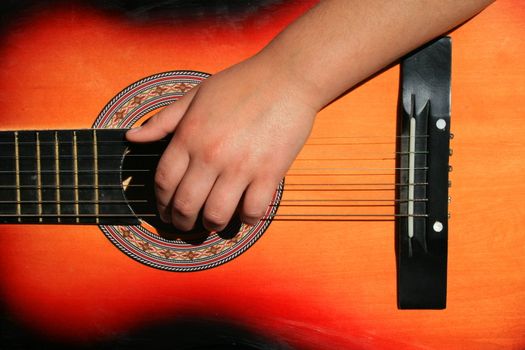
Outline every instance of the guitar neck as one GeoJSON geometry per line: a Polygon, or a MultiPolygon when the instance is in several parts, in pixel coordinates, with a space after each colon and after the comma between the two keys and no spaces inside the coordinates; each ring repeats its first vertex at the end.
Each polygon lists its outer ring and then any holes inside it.
{"type": "MultiPolygon", "coordinates": [[[[128,144],[124,137],[125,129],[84,129],[78,130],[8,131],[0,132],[0,223],[11,223],[120,224],[134,224],[138,221],[125,199],[122,175],[122,163],[128,144]]],[[[145,168],[135,170],[150,171],[145,168]]]]}

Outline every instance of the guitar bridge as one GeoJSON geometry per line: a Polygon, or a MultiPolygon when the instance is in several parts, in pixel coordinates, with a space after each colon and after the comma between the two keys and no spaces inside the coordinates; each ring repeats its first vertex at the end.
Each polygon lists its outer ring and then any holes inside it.
{"type": "Polygon", "coordinates": [[[402,184],[398,187],[397,223],[396,227],[397,255],[398,305],[400,309],[442,309],[446,306],[448,230],[449,147],[450,137],[450,87],[451,65],[451,38],[444,37],[427,45],[404,58],[401,64],[401,90],[398,148],[398,183],[402,184]]]}

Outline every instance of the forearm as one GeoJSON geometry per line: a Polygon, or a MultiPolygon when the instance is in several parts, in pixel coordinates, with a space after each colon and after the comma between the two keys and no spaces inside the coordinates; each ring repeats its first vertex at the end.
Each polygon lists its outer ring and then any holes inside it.
{"type": "Polygon", "coordinates": [[[173,104],[160,112],[141,128],[130,131],[127,135],[132,142],[147,142],[160,139],[170,133],[174,135],[159,162],[155,176],[157,203],[161,217],[182,230],[191,230],[203,209],[203,224],[209,230],[221,231],[225,227],[234,213],[238,210],[244,223],[255,224],[266,212],[277,186],[308,138],[316,113],[338,95],[404,54],[474,15],[491,1],[484,0],[325,0],[287,28],[259,53],[251,58],[214,75],[173,104]]]}
{"type": "Polygon", "coordinates": [[[383,0],[324,0],[286,29],[253,59],[267,64],[289,80],[289,84],[303,96],[318,110],[346,90],[413,49],[460,24],[476,14],[493,1],[489,0],[405,0],[401,1],[383,0]]]}

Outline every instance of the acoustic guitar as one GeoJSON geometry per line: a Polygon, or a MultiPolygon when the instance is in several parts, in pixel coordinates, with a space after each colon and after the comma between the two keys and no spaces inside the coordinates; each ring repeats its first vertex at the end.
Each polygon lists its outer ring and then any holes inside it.
{"type": "Polygon", "coordinates": [[[106,349],[160,347],[187,349],[525,349],[525,234],[524,175],[525,7],[521,0],[500,0],[450,34],[452,45],[452,123],[435,125],[451,132],[449,185],[445,190],[450,218],[437,222],[399,202],[429,201],[404,189],[428,185],[424,177],[399,183],[410,154],[418,154],[399,130],[400,65],[390,66],[326,107],[318,116],[312,135],[278,189],[263,219],[253,227],[233,220],[225,231],[208,233],[198,228],[187,234],[161,224],[153,205],[152,175],[167,140],[145,145],[132,145],[124,140],[124,130],[147,120],[152,114],[178,98],[212,74],[254,54],[290,22],[314,5],[315,1],[266,1],[256,2],[228,1],[161,2],[144,1],[2,2],[0,92],[1,129],[0,134],[0,349],[106,349]],[[448,231],[447,301],[437,310],[405,310],[398,304],[399,224],[413,219],[437,232],[448,231]]]}

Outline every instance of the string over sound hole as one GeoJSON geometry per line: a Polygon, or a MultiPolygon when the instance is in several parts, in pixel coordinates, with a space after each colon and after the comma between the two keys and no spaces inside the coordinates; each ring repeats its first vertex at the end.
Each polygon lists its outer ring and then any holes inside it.
{"type": "MultiPolygon", "coordinates": [[[[202,220],[197,220],[196,226],[193,230],[186,232],[178,230],[170,224],[164,223],[160,218],[156,205],[154,178],[156,168],[161,156],[169,142],[169,137],[157,142],[142,144],[130,144],[126,152],[123,164],[122,173],[122,183],[126,197],[130,206],[138,217],[145,222],[153,227],[161,237],[170,240],[175,240],[179,239],[192,244],[202,244],[210,234],[202,225],[202,220]]],[[[234,216],[224,231],[216,233],[221,237],[225,239],[230,239],[236,236],[241,227],[241,223],[238,217],[234,216]]]]}

